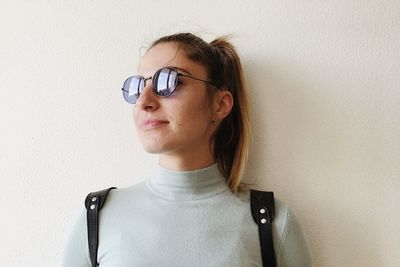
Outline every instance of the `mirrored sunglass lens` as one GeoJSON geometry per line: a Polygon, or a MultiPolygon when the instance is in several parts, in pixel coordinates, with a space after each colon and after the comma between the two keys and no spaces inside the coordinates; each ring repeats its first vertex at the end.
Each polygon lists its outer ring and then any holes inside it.
{"type": "Polygon", "coordinates": [[[139,96],[141,89],[141,88],[143,85],[143,79],[140,77],[133,76],[133,77],[128,78],[125,82],[123,86],[123,94],[124,98],[128,103],[135,104],[139,96]]]}
{"type": "Polygon", "coordinates": [[[169,69],[161,69],[156,77],[157,80],[155,89],[156,89],[158,95],[163,96],[169,96],[175,89],[177,82],[177,73],[175,70],[169,69]]]}

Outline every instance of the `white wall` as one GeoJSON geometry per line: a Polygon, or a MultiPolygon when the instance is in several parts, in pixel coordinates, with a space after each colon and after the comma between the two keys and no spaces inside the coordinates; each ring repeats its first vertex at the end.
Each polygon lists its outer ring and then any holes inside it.
{"type": "Polygon", "coordinates": [[[135,73],[141,48],[159,36],[180,31],[192,31],[209,40],[220,34],[234,33],[236,37],[232,39],[241,53],[250,87],[254,143],[247,175],[259,182],[261,188],[273,190],[297,212],[310,244],[315,266],[400,266],[400,217],[398,204],[400,200],[400,1],[367,1],[356,0],[318,1],[263,1],[194,0],[176,1],[30,1],[0,0],[0,175],[1,181],[0,266],[58,266],[62,255],[66,232],[81,207],[86,193],[111,185],[126,186],[145,178],[157,164],[157,157],[144,154],[136,138],[131,116],[132,107],[124,103],[120,89],[125,78],[135,73]]]}

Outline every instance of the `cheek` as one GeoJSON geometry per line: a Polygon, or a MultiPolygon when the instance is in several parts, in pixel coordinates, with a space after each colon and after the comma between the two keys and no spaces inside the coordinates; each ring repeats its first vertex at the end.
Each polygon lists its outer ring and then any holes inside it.
{"type": "Polygon", "coordinates": [[[183,109],[177,114],[181,115],[176,119],[175,124],[178,130],[179,129],[185,128],[185,130],[190,132],[194,131],[198,131],[200,133],[206,130],[210,124],[211,119],[211,115],[210,108],[206,103],[194,103],[181,108],[183,109]]]}

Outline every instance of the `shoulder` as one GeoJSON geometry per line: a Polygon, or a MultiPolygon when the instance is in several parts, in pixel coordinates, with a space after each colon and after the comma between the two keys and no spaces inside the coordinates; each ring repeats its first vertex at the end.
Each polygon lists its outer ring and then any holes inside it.
{"type": "MultiPolygon", "coordinates": [[[[306,267],[311,266],[311,258],[307,242],[300,223],[294,211],[287,206],[286,203],[275,197],[274,196],[275,215],[272,224],[272,232],[274,248],[278,266],[302,266],[306,267]]],[[[242,201],[249,203],[249,211],[251,203],[249,191],[245,191],[240,197],[242,201]]]]}
{"type": "MultiPolygon", "coordinates": [[[[127,208],[132,207],[133,210],[143,202],[139,199],[144,194],[145,190],[142,189],[145,185],[143,181],[129,187],[113,189],[109,192],[99,215],[102,222],[103,226],[100,230],[104,236],[110,229],[109,225],[116,226],[121,220],[119,219],[126,215],[127,208]]],[[[65,250],[63,258],[63,262],[62,266],[90,266],[90,261],[89,257],[87,233],[87,211],[84,202],[85,198],[82,196],[82,206],[74,223],[69,231],[65,246],[65,250]]],[[[93,190],[93,192],[97,192],[97,190],[93,190]]]]}
{"type": "Polygon", "coordinates": [[[101,210],[102,216],[101,220],[112,217],[117,216],[123,216],[127,210],[134,211],[138,209],[141,209],[149,202],[145,200],[149,198],[149,192],[146,187],[146,180],[145,180],[128,187],[124,187],[116,188],[110,191],[104,204],[101,210]]]}
{"type": "Polygon", "coordinates": [[[272,226],[274,246],[277,260],[279,266],[290,266],[294,265],[299,266],[311,266],[311,259],[307,241],[304,235],[302,227],[294,211],[289,208],[284,202],[276,198],[275,199],[275,217],[272,226]]]}
{"type": "Polygon", "coordinates": [[[106,203],[110,205],[111,202],[111,204],[115,202],[125,201],[132,198],[137,197],[139,197],[146,192],[145,187],[146,180],[142,180],[142,181],[128,187],[119,187],[114,189],[109,192],[106,203]]]}

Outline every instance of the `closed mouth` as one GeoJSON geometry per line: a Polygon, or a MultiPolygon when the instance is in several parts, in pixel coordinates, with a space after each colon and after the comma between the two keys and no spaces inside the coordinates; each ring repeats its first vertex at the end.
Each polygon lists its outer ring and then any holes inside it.
{"type": "Polygon", "coordinates": [[[151,129],[166,125],[167,124],[170,122],[163,120],[146,120],[141,123],[141,128],[145,130],[147,129],[151,129]]]}

